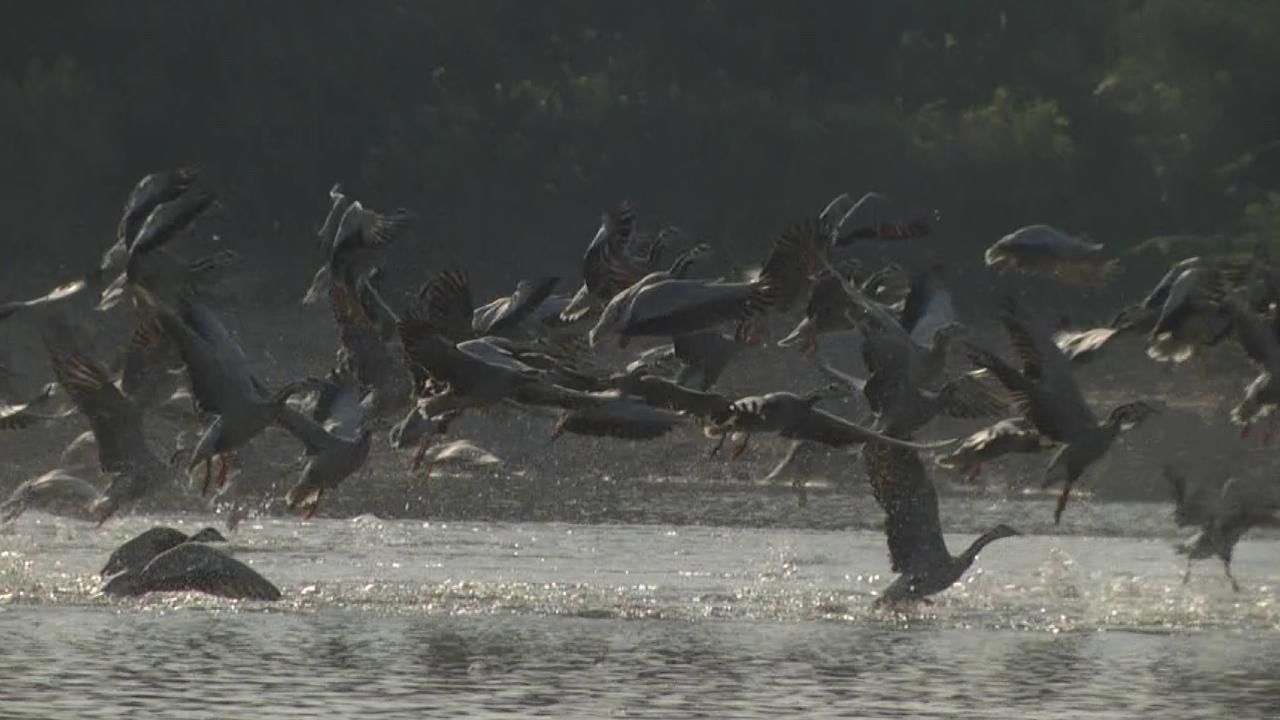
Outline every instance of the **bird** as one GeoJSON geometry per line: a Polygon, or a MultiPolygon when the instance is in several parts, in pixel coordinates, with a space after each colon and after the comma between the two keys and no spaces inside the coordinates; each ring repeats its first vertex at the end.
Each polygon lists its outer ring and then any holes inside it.
{"type": "Polygon", "coordinates": [[[302,300],[302,304],[309,305],[320,302],[330,290],[332,277],[328,260],[332,252],[338,225],[344,213],[355,200],[346,195],[340,183],[334,183],[329,192],[330,208],[317,234],[318,249],[325,260],[314,274],[312,282],[302,300]]]}
{"type": "Polygon", "coordinates": [[[687,273],[697,259],[710,252],[710,246],[703,244],[699,244],[678,256],[669,269],[648,273],[631,285],[618,291],[605,305],[599,315],[595,324],[588,332],[587,336],[589,345],[594,347],[606,332],[614,330],[624,316],[630,309],[636,298],[645,288],[665,280],[678,279],[686,279],[687,273]]]}
{"type": "Polygon", "coordinates": [[[970,359],[976,366],[990,370],[1009,391],[1014,408],[1033,425],[1042,436],[1063,445],[1049,462],[1044,478],[1045,488],[1061,479],[1063,488],[1054,512],[1055,524],[1060,523],[1072,486],[1085,470],[1108,451],[1120,433],[1137,425],[1159,409],[1157,405],[1142,400],[1116,406],[1104,421],[1099,422],[1080,390],[1068,359],[1052,340],[1042,324],[1029,316],[1010,295],[1004,301],[1001,319],[1021,363],[1021,369],[1015,368],[996,355],[971,342],[967,344],[970,359]]]}
{"type": "Polygon", "coordinates": [[[334,488],[365,465],[371,448],[372,430],[361,426],[363,417],[358,388],[347,378],[319,381],[323,402],[319,403],[312,419],[288,407],[282,408],[276,418],[277,422],[304,445],[307,459],[299,480],[286,494],[286,506],[291,510],[302,510],[304,519],[313,517],[325,492],[334,488]]]}
{"type": "MultiPolygon", "coordinates": [[[[814,441],[834,448],[871,442],[879,442],[906,449],[934,449],[947,446],[951,441],[932,443],[916,443],[887,436],[834,415],[814,406],[825,396],[818,392],[804,397],[788,392],[773,392],[762,395],[740,398],[730,405],[729,419],[719,425],[723,431],[742,431],[748,435],[758,432],[774,432],[787,439],[814,441]]],[[[730,457],[737,457],[745,450],[747,441],[743,440],[730,457]]],[[[713,454],[720,448],[717,444],[713,454]]]]}
{"type": "Polygon", "coordinates": [[[624,200],[615,208],[602,215],[601,222],[583,257],[582,271],[583,283],[561,312],[560,317],[564,322],[575,322],[613,298],[615,294],[658,268],[665,245],[678,233],[673,228],[664,227],[654,234],[648,235],[636,231],[636,213],[630,202],[624,200]]]}
{"type": "Polygon", "coordinates": [[[228,598],[269,601],[281,600],[282,595],[278,588],[250,567],[221,551],[200,542],[184,542],[158,554],[137,571],[126,570],[109,578],[102,589],[104,594],[119,596],[138,596],[153,592],[173,592],[194,591],[228,598]]]}
{"type": "Polygon", "coordinates": [[[1054,443],[1044,438],[1027,419],[1019,417],[1001,420],[964,438],[951,453],[937,457],[936,462],[939,466],[959,472],[966,481],[971,483],[976,481],[983,464],[1010,453],[1037,453],[1054,447],[1054,443]]]}
{"type": "Polygon", "coordinates": [[[56,389],[56,384],[47,384],[39,393],[30,399],[20,403],[12,404],[0,402],[0,430],[19,430],[29,428],[39,424],[58,421],[76,412],[73,408],[68,408],[49,413],[40,410],[53,396],[56,389]]]}
{"type": "Polygon", "coordinates": [[[79,293],[87,287],[87,281],[79,278],[59,285],[45,294],[35,298],[0,303],[0,320],[3,320],[19,312],[50,305],[74,296],[79,293]]]}
{"type": "Polygon", "coordinates": [[[1280,340],[1277,336],[1277,321],[1265,319],[1257,314],[1238,297],[1232,296],[1225,304],[1235,336],[1248,356],[1259,368],[1259,374],[1246,386],[1245,397],[1230,411],[1231,422],[1241,427],[1241,436],[1247,435],[1251,427],[1262,418],[1271,418],[1263,442],[1268,442],[1275,423],[1274,411],[1280,403],[1280,340]]]}
{"type": "Polygon", "coordinates": [[[116,232],[116,242],[103,256],[99,272],[112,272],[122,270],[139,231],[153,210],[161,204],[174,200],[186,193],[199,179],[201,173],[197,167],[183,167],[175,169],[153,172],[140,179],[126,200],[116,232]]]}
{"type": "Polygon", "coordinates": [[[1183,362],[1194,356],[1199,348],[1215,345],[1228,335],[1232,327],[1231,319],[1221,302],[1226,287],[1219,268],[1214,264],[1193,258],[1177,264],[1144,301],[1143,307],[1158,308],[1157,318],[1148,335],[1149,343],[1147,353],[1152,359],[1163,362],[1183,362]]]}
{"type": "Polygon", "coordinates": [[[27,510],[36,510],[53,515],[82,520],[94,520],[94,505],[102,496],[96,487],[82,478],[64,469],[59,468],[21,483],[0,506],[0,523],[12,522],[27,510]]]}
{"type": "Polygon", "coordinates": [[[987,266],[1002,271],[1012,267],[1025,272],[1053,274],[1065,280],[1077,282],[1096,282],[1118,271],[1121,263],[1115,258],[1108,259],[1103,256],[1104,244],[1091,242],[1083,237],[1073,236],[1049,225],[1037,224],[1022,227],[1004,236],[987,248],[984,257],[987,266]]]}
{"type": "Polygon", "coordinates": [[[112,552],[99,574],[105,578],[124,571],[139,572],[156,556],[180,544],[188,542],[206,543],[211,542],[226,542],[226,538],[214,528],[206,527],[191,535],[170,527],[158,526],[149,529],[132,538],[112,552]]]}
{"type": "Polygon", "coordinates": [[[413,470],[421,469],[423,479],[429,477],[434,468],[442,466],[453,466],[479,468],[501,464],[502,460],[492,453],[469,440],[461,439],[453,441],[439,443],[429,446],[424,445],[421,451],[415,454],[413,462],[413,470]]]}
{"type": "Polygon", "coordinates": [[[213,313],[203,305],[181,298],[177,312],[145,291],[146,302],[154,311],[169,338],[174,342],[185,365],[192,392],[202,410],[215,416],[199,439],[188,463],[188,472],[203,463],[206,470],[201,492],[208,492],[213,457],[219,458],[218,489],[225,486],[229,468],[226,456],[251,441],[270,425],[276,422],[289,398],[305,386],[291,382],[271,394],[251,373],[243,350],[213,313]]]}
{"type": "Polygon", "coordinates": [[[959,580],[986,546],[996,540],[1018,535],[1018,531],[1005,524],[998,524],[978,537],[959,556],[952,556],[947,549],[941,526],[936,490],[916,451],[879,442],[872,442],[864,446],[862,455],[874,496],[886,515],[885,526],[892,570],[900,575],[878,597],[876,604],[892,606],[916,602],[947,589],[959,580]]]}
{"type": "Polygon", "coordinates": [[[590,395],[591,401],[565,410],[553,429],[552,440],[566,433],[599,437],[609,437],[631,440],[649,440],[665,435],[677,427],[687,422],[686,416],[674,411],[653,406],[634,396],[623,394],[614,390],[590,395]]]}
{"type": "Polygon", "coordinates": [[[1163,471],[1171,487],[1175,502],[1174,518],[1179,526],[1198,526],[1198,530],[1194,535],[1175,546],[1177,553],[1187,556],[1187,567],[1183,577],[1184,584],[1189,581],[1192,561],[1216,556],[1222,560],[1225,574],[1235,592],[1239,592],[1241,588],[1231,572],[1231,561],[1234,548],[1244,534],[1253,527],[1280,527],[1280,502],[1273,492],[1265,493],[1256,485],[1237,478],[1229,478],[1216,493],[1211,485],[1205,482],[1190,488],[1184,475],[1171,465],[1165,465],[1163,471]]]}
{"type": "Polygon", "coordinates": [[[171,467],[157,456],[149,445],[144,429],[144,413],[136,404],[123,394],[100,365],[79,349],[74,333],[63,323],[55,321],[45,331],[44,342],[56,380],[78,410],[88,419],[96,446],[100,470],[111,478],[109,485],[91,509],[99,525],[123,507],[166,488],[178,492],[171,467]]]}

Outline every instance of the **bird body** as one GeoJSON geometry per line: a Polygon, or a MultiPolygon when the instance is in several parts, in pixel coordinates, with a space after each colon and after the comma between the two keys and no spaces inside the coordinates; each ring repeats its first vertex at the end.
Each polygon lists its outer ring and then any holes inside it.
{"type": "Polygon", "coordinates": [[[281,598],[280,590],[247,565],[216,549],[198,542],[184,542],[154,556],[141,570],[121,572],[111,577],[102,588],[107,595],[137,596],[153,592],[174,592],[193,591],[230,598],[275,601],[281,598]]]}
{"type": "Polygon", "coordinates": [[[1045,474],[1045,487],[1061,479],[1063,488],[1055,510],[1055,523],[1059,523],[1073,484],[1088,467],[1107,452],[1120,432],[1141,422],[1158,408],[1142,401],[1125,404],[1114,408],[1105,421],[1099,422],[1086,401],[1073,375],[1069,361],[1039,322],[1025,313],[1012,299],[1007,298],[1002,315],[1002,320],[1022,363],[1022,370],[1016,369],[995,355],[973,344],[969,345],[971,360],[978,366],[992,372],[1009,391],[1016,409],[1035,426],[1040,435],[1064,445],[1050,461],[1045,474]]]}
{"type": "Polygon", "coordinates": [[[170,527],[157,526],[147,530],[124,543],[111,554],[99,575],[105,578],[123,571],[139,572],[156,556],[180,544],[187,542],[225,542],[226,538],[214,528],[205,528],[189,536],[185,533],[170,527]]]}
{"type": "Polygon", "coordinates": [[[100,492],[89,482],[63,469],[56,469],[24,482],[18,486],[0,506],[0,522],[10,523],[27,510],[38,510],[53,515],[82,520],[94,519],[93,506],[101,497],[100,492]]]}

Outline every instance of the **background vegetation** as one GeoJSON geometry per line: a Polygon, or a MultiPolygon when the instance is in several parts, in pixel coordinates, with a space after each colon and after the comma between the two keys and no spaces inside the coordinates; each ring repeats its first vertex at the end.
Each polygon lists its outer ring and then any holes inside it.
{"type": "MultiPolygon", "coordinates": [[[[139,174],[180,163],[199,163],[225,199],[219,236],[266,267],[312,264],[311,241],[335,179],[376,207],[407,206],[421,217],[406,258],[427,263],[463,263],[494,290],[519,271],[571,271],[603,208],[628,196],[651,222],[673,222],[745,264],[787,220],[816,209],[838,191],[880,190],[912,207],[942,210],[940,254],[975,259],[980,248],[1021,223],[1047,222],[1124,248],[1150,236],[1185,233],[1272,236],[1280,226],[1280,2],[1252,1],[889,0],[878,2],[777,2],[762,0],[347,2],[336,0],[173,2],[147,0],[123,3],[50,1],[12,11],[0,56],[0,165],[7,279],[12,283],[81,266],[109,241],[120,205],[139,174]]],[[[273,287],[293,294],[310,276],[301,269],[273,287]]]]}

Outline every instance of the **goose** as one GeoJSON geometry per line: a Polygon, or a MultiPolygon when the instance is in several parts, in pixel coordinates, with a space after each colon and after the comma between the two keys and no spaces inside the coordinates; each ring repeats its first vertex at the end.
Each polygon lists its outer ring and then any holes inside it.
{"type": "Polygon", "coordinates": [[[1071,282],[1096,281],[1119,270],[1119,260],[1103,258],[1104,244],[1091,242],[1082,237],[1073,236],[1047,225],[1037,224],[1020,228],[1004,236],[985,250],[984,257],[986,265],[1001,271],[1012,268],[1031,273],[1049,273],[1071,282]]]}
{"type": "Polygon", "coordinates": [[[552,435],[553,440],[566,433],[598,437],[609,437],[631,440],[649,440],[665,435],[686,422],[686,416],[674,411],[652,406],[638,398],[615,391],[592,394],[590,403],[582,403],[567,409],[554,427],[552,435]]]}
{"type": "Polygon", "coordinates": [[[98,575],[104,578],[126,571],[135,572],[141,571],[156,556],[183,543],[192,542],[197,543],[226,542],[226,538],[214,528],[206,527],[191,535],[170,527],[158,526],[149,529],[132,538],[113,551],[98,575]]]}
{"type": "Polygon", "coordinates": [[[327,259],[331,256],[338,225],[343,215],[354,200],[346,195],[340,183],[334,183],[329,192],[330,208],[321,226],[317,232],[317,242],[320,253],[326,260],[317,270],[309,287],[302,300],[302,304],[307,305],[318,304],[331,290],[331,272],[327,259]]]}
{"type": "Polygon", "coordinates": [[[122,270],[139,231],[150,214],[157,206],[174,200],[186,193],[200,178],[200,170],[193,167],[183,167],[172,170],[159,171],[146,175],[136,184],[126,201],[117,227],[116,242],[103,256],[99,272],[114,272],[122,270]]]}
{"type": "Polygon", "coordinates": [[[1104,421],[1099,422],[1080,391],[1069,362],[1041,325],[1023,311],[1009,296],[1004,303],[1002,321],[1022,364],[1020,371],[992,353],[972,343],[968,344],[970,360],[977,366],[991,371],[1010,392],[1015,409],[1034,426],[1042,436],[1063,445],[1052,458],[1045,472],[1044,483],[1046,487],[1058,480],[1063,481],[1063,489],[1055,509],[1055,524],[1059,523],[1073,485],[1088,467],[1105,455],[1121,432],[1136,426],[1159,409],[1157,405],[1142,401],[1131,402],[1114,408],[1104,421]]]}
{"type": "Polygon", "coordinates": [[[78,343],[66,326],[54,322],[45,333],[45,345],[56,380],[78,411],[88,419],[97,450],[99,468],[112,479],[107,488],[91,508],[94,518],[101,524],[123,507],[167,486],[173,486],[174,474],[171,468],[154,454],[145,437],[142,410],[119,390],[103,368],[78,348],[78,343]]]}
{"type": "Polygon", "coordinates": [[[886,220],[882,215],[882,210],[891,203],[889,196],[873,191],[864,194],[856,201],[852,201],[848,194],[839,195],[829,203],[819,216],[830,227],[831,245],[837,247],[846,246],[862,240],[904,240],[925,237],[931,234],[932,228],[929,222],[923,219],[914,219],[906,221],[886,220]]]}
{"type": "Polygon", "coordinates": [[[322,402],[318,402],[312,419],[290,408],[282,408],[277,417],[278,424],[303,443],[307,459],[299,480],[286,494],[286,505],[291,510],[302,510],[304,520],[313,517],[325,492],[332,489],[365,465],[371,448],[372,431],[362,427],[362,413],[359,389],[346,378],[314,382],[322,387],[322,402]]]}
{"type": "Polygon", "coordinates": [[[561,312],[561,320],[567,322],[580,320],[597,307],[609,301],[616,293],[657,269],[664,247],[677,232],[674,228],[664,227],[651,236],[636,232],[636,212],[628,201],[624,201],[614,209],[603,214],[600,225],[588,246],[583,258],[583,283],[561,312]]]}
{"type": "Polygon", "coordinates": [[[374,272],[381,267],[386,248],[407,231],[414,217],[406,210],[400,209],[384,214],[367,209],[358,201],[352,201],[344,210],[336,226],[327,260],[332,280],[341,279],[349,285],[357,287],[374,272]]]}
{"type": "Polygon", "coordinates": [[[959,472],[966,482],[976,482],[983,464],[1012,453],[1037,453],[1054,447],[1054,443],[1041,436],[1032,423],[1020,417],[1001,420],[964,438],[952,452],[937,458],[936,462],[939,466],[959,472]]]}
{"type": "Polygon", "coordinates": [[[282,598],[280,590],[247,565],[208,545],[196,542],[185,542],[158,554],[137,571],[125,571],[112,576],[101,589],[106,595],[137,596],[153,592],[171,592],[194,591],[228,598],[275,601],[282,598]]]}
{"type": "Polygon", "coordinates": [[[501,464],[502,460],[492,453],[468,440],[462,439],[426,446],[414,456],[413,470],[422,469],[422,478],[427,479],[435,467],[452,466],[477,468],[494,466],[501,464]]]}
{"type": "Polygon", "coordinates": [[[1224,280],[1216,266],[1193,259],[1175,266],[1176,273],[1166,292],[1162,290],[1163,280],[1144,304],[1154,303],[1156,297],[1162,297],[1156,321],[1149,333],[1148,357],[1162,362],[1183,362],[1193,357],[1200,347],[1215,345],[1230,333],[1231,320],[1221,301],[1224,290],[1224,280]]]}
{"type": "Polygon", "coordinates": [[[76,412],[74,408],[68,408],[50,413],[42,412],[41,408],[52,398],[57,387],[56,384],[48,384],[35,396],[21,403],[11,404],[0,402],[0,430],[17,430],[26,429],[40,424],[57,421],[67,417],[76,412]]]}
{"type": "Polygon", "coordinates": [[[873,441],[864,446],[862,455],[875,498],[886,514],[885,527],[892,570],[900,575],[878,597],[876,604],[892,606],[922,601],[928,596],[942,592],[957,582],[972,565],[980,552],[991,542],[1020,534],[1005,523],[997,525],[978,537],[959,556],[952,556],[947,549],[940,522],[937,492],[915,450],[873,441]]]}
{"type": "Polygon", "coordinates": [[[226,456],[248,443],[279,418],[287,400],[304,386],[292,382],[271,394],[251,373],[243,350],[213,313],[206,307],[182,298],[178,313],[144,291],[147,304],[154,310],[167,335],[176,345],[185,365],[192,392],[200,408],[216,417],[203,431],[188,463],[188,472],[202,464],[206,465],[202,492],[208,492],[213,458],[219,458],[218,488],[225,487],[229,468],[226,456]]]}
{"type": "Polygon", "coordinates": [[[1235,335],[1248,356],[1259,367],[1259,374],[1246,388],[1245,397],[1230,411],[1231,422],[1241,427],[1241,436],[1246,436],[1252,426],[1262,418],[1272,417],[1263,441],[1268,442],[1275,422],[1273,412],[1280,403],[1280,343],[1275,320],[1268,321],[1254,312],[1235,296],[1227,299],[1226,306],[1235,335]]]}
{"type": "Polygon", "coordinates": [[[88,283],[83,279],[75,279],[54,288],[44,295],[31,299],[11,301],[0,303],[0,320],[3,320],[19,312],[50,305],[74,296],[86,288],[88,283]]]}
{"type": "Polygon", "coordinates": [[[0,506],[0,523],[10,523],[28,510],[36,510],[57,516],[68,517],[79,520],[94,520],[93,506],[102,496],[92,484],[64,469],[59,468],[21,483],[0,506]]]}
{"type": "Polygon", "coordinates": [[[700,244],[678,256],[668,270],[649,273],[631,285],[619,291],[606,303],[595,324],[588,332],[588,345],[595,348],[598,341],[605,333],[614,329],[620,322],[622,317],[629,311],[632,304],[643,289],[665,280],[678,279],[685,279],[688,271],[697,259],[710,252],[710,247],[704,244],[700,244]]]}
{"type": "MultiPolygon", "coordinates": [[[[748,435],[759,432],[774,432],[785,438],[817,442],[833,447],[843,447],[871,442],[880,442],[907,449],[935,449],[947,446],[951,441],[935,443],[917,443],[890,437],[814,407],[825,395],[817,393],[804,397],[788,392],[772,392],[764,395],[741,398],[730,405],[730,418],[720,428],[729,431],[740,431],[748,435]]],[[[748,441],[744,440],[734,451],[732,457],[738,457],[745,449],[748,441]]],[[[717,445],[712,454],[720,449],[717,445]]]]}
{"type": "Polygon", "coordinates": [[[1175,502],[1175,520],[1179,526],[1195,525],[1199,527],[1198,532],[1175,547],[1177,553],[1187,556],[1187,568],[1182,582],[1189,582],[1192,561],[1216,556],[1222,560],[1225,574],[1235,592],[1239,592],[1241,588],[1231,572],[1231,561],[1234,548],[1244,534],[1253,527],[1280,527],[1280,505],[1273,493],[1263,493],[1260,488],[1236,478],[1229,478],[1215,494],[1206,483],[1191,489],[1185,477],[1173,467],[1166,465],[1163,472],[1170,483],[1175,502]]]}

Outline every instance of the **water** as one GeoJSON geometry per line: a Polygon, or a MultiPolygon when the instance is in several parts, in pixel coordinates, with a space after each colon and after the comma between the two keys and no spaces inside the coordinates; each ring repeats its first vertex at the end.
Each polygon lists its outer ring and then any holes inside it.
{"type": "MultiPolygon", "coordinates": [[[[901,615],[870,609],[875,592],[890,582],[883,536],[871,530],[842,532],[651,526],[389,522],[367,516],[345,521],[263,520],[241,526],[229,549],[282,587],[287,599],[279,604],[244,603],[180,594],[121,601],[97,596],[95,573],[113,546],[158,521],[192,530],[210,517],[127,518],[102,529],[31,514],[0,537],[0,717],[109,717],[165,711],[189,718],[344,716],[393,717],[784,717],[1111,718],[1276,717],[1280,709],[1280,543],[1271,535],[1248,539],[1237,548],[1235,569],[1245,591],[1232,594],[1216,563],[1199,563],[1188,586],[1167,538],[1031,536],[1002,541],[988,548],[964,582],[916,613],[901,615]]],[[[1116,530],[1145,534],[1167,524],[1167,506],[1093,505],[1116,530]]],[[[991,506],[949,499],[943,517],[982,516],[991,506]]],[[[1011,517],[1049,515],[1049,504],[1015,503],[1002,506],[1011,517]]],[[[973,537],[948,537],[955,552],[973,537]]]]}

